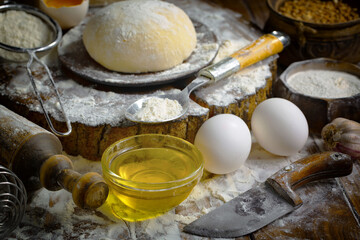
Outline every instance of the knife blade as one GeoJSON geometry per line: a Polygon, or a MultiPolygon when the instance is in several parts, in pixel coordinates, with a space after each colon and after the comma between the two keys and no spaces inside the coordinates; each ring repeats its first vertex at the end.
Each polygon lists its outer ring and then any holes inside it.
{"type": "Polygon", "coordinates": [[[293,190],[309,182],[322,179],[335,177],[346,176],[352,172],[352,161],[350,156],[342,153],[334,152],[325,152],[323,153],[314,154],[299,160],[280,170],[262,183],[226,203],[184,227],[183,231],[192,234],[206,237],[231,238],[243,236],[256,231],[298,208],[303,204],[300,196],[293,190]]]}

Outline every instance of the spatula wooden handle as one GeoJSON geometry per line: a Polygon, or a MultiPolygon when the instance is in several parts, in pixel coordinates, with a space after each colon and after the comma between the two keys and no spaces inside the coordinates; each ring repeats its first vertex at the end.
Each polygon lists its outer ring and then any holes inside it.
{"type": "Polygon", "coordinates": [[[267,183],[271,185],[274,189],[276,191],[289,201],[293,203],[294,206],[301,206],[302,201],[298,194],[295,193],[294,189],[312,181],[329,178],[345,176],[351,173],[353,164],[350,156],[339,152],[323,152],[325,153],[314,154],[297,161],[279,171],[269,178],[267,179],[267,183]]]}
{"type": "Polygon", "coordinates": [[[109,190],[107,185],[99,173],[90,172],[83,175],[73,170],[73,165],[70,159],[63,155],[54,155],[47,159],[42,165],[40,171],[40,181],[43,187],[49,190],[55,191],[63,188],[72,193],[73,200],[78,207],[85,208],[96,209],[102,205],[106,201],[109,190]]]}
{"type": "Polygon", "coordinates": [[[203,76],[215,81],[223,79],[237,72],[242,69],[262,60],[277,53],[281,52],[284,48],[290,44],[290,40],[289,36],[283,33],[277,31],[273,31],[272,33],[264,35],[256,40],[250,44],[218,62],[199,71],[199,76],[203,76]]]}
{"type": "Polygon", "coordinates": [[[284,47],[284,45],[279,38],[272,34],[265,34],[247,46],[230,55],[230,57],[234,58],[238,61],[240,65],[240,70],[267,58],[268,57],[278,53],[282,51],[284,47]]]}

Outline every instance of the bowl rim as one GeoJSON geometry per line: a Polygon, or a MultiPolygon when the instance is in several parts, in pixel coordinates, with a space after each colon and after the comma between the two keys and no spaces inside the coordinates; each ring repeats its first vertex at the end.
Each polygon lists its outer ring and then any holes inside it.
{"type": "MultiPolygon", "coordinates": [[[[294,62],[289,65],[281,74],[278,79],[294,94],[295,94],[309,98],[314,99],[329,101],[340,101],[352,99],[359,97],[360,99],[360,93],[347,97],[335,98],[333,98],[317,97],[301,93],[293,89],[288,83],[287,78],[290,72],[300,66],[307,65],[314,63],[319,64],[323,63],[342,64],[346,65],[352,68],[360,73],[360,66],[359,66],[355,64],[330,58],[315,58],[313,59],[309,59],[301,61],[294,62]]],[[[342,71],[351,74],[355,74],[348,71],[339,70],[337,69],[332,69],[335,71],[342,71]]],[[[360,77],[356,75],[359,79],[360,79],[360,77]]]]}
{"type": "MultiPolygon", "coordinates": [[[[266,3],[271,12],[272,12],[278,16],[284,18],[287,22],[294,23],[301,23],[310,27],[328,29],[337,28],[341,28],[350,27],[357,24],[360,24],[360,17],[354,20],[349,21],[340,23],[333,23],[329,24],[323,23],[316,23],[304,21],[289,17],[282,14],[269,3],[273,0],[266,0],[266,3]]],[[[287,1],[289,0],[284,0],[284,2],[287,1]]],[[[274,0],[277,1],[279,0],[274,0]]]]}
{"type": "Polygon", "coordinates": [[[150,133],[146,134],[142,134],[130,136],[116,141],[107,148],[103,153],[101,159],[101,164],[104,178],[114,183],[115,185],[124,187],[125,188],[138,191],[149,192],[154,192],[167,191],[173,189],[179,188],[190,183],[195,180],[200,178],[202,176],[204,168],[204,163],[203,156],[199,149],[193,144],[184,139],[170,135],[166,134],[157,134],[150,133]],[[144,137],[158,137],[169,138],[186,143],[188,145],[192,148],[201,160],[198,168],[186,177],[172,181],[156,183],[151,183],[135,181],[130,180],[122,178],[117,174],[110,170],[108,166],[110,160],[105,157],[114,147],[121,142],[128,141],[135,138],[144,137]],[[129,184],[122,184],[118,182],[115,183],[113,179],[119,180],[124,183],[134,183],[137,187],[129,186],[129,184]],[[155,189],[145,189],[140,187],[142,186],[155,187],[155,189]],[[170,184],[175,185],[170,187],[164,187],[170,184]]]}

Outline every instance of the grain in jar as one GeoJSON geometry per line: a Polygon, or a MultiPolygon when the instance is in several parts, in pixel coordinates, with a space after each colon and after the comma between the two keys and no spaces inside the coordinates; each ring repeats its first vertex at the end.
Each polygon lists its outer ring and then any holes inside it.
{"type": "Polygon", "coordinates": [[[289,1],[285,1],[279,8],[279,13],[291,18],[298,20],[312,23],[325,24],[330,24],[341,23],[351,21],[359,18],[358,9],[354,8],[347,4],[341,1],[332,1],[310,0],[293,0],[289,1]]]}

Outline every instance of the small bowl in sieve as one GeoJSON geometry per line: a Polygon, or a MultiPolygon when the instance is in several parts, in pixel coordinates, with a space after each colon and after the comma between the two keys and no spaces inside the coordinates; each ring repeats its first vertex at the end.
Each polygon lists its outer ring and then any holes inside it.
{"type": "Polygon", "coordinates": [[[46,23],[54,33],[54,37],[52,41],[48,44],[44,46],[33,48],[26,48],[11,46],[0,42],[0,48],[4,49],[8,51],[19,53],[27,53],[29,56],[26,66],[27,72],[31,83],[37,98],[40,104],[50,128],[53,133],[59,136],[65,136],[71,134],[72,128],[70,122],[64,110],[63,105],[61,101],[60,96],[55,83],[53,79],[50,71],[46,64],[41,61],[35,53],[41,53],[45,54],[49,50],[56,46],[60,41],[62,37],[62,32],[61,28],[57,22],[47,15],[36,8],[27,5],[17,4],[7,4],[0,6],[0,13],[2,13],[10,10],[23,11],[37,17],[46,23]],[[60,132],[55,129],[52,123],[43,101],[36,86],[31,70],[31,66],[35,61],[42,65],[45,69],[50,81],[53,88],[56,94],[57,99],[68,129],[66,132],[60,132]]]}

